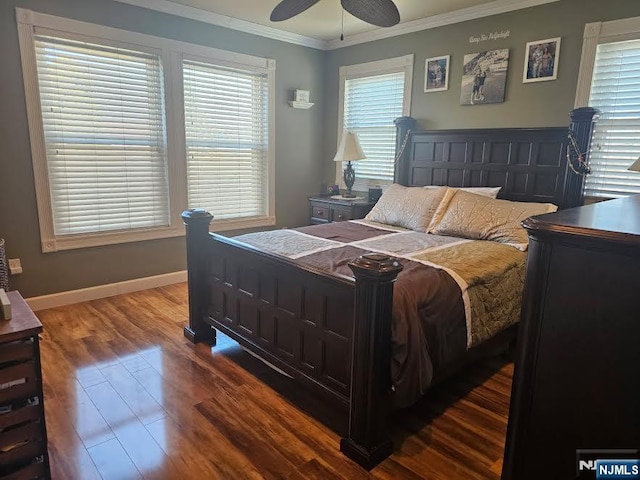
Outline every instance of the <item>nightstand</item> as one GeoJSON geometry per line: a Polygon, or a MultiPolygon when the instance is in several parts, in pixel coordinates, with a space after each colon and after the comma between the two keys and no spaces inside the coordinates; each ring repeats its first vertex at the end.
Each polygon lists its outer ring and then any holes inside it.
{"type": "Polygon", "coordinates": [[[310,224],[319,224],[333,222],[344,221],[364,218],[376,202],[371,202],[367,199],[355,200],[350,200],[327,197],[309,197],[310,213],[310,224]]]}

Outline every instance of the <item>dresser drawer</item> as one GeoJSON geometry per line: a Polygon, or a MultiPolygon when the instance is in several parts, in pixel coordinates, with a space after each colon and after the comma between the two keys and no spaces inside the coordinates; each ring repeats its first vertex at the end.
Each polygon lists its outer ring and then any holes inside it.
{"type": "Polygon", "coordinates": [[[332,222],[338,222],[363,218],[370,211],[375,202],[369,202],[362,199],[349,201],[327,197],[322,197],[314,198],[309,198],[310,214],[310,224],[322,224],[332,222]]]}
{"type": "Polygon", "coordinates": [[[31,398],[29,398],[3,405],[1,411],[6,412],[0,414],[0,446],[3,446],[3,437],[6,432],[9,431],[15,427],[28,422],[36,422],[40,420],[40,407],[39,400],[35,401],[31,398]]]}
{"type": "MultiPolygon", "coordinates": [[[[0,479],[5,480],[20,480],[38,478],[49,478],[50,476],[48,468],[42,459],[38,460],[32,460],[33,463],[28,463],[16,470],[8,469],[6,474],[1,470],[2,474],[0,475],[0,479]]],[[[32,449],[37,447],[31,447],[32,449]]]]}
{"type": "Polygon", "coordinates": [[[3,368],[6,363],[11,362],[24,361],[33,358],[35,354],[35,344],[32,338],[28,338],[0,344],[0,368],[3,368]]]}
{"type": "Polygon", "coordinates": [[[354,218],[352,208],[333,207],[332,209],[332,218],[331,216],[333,222],[337,222],[350,220],[354,218]]]}
{"type": "MultiPolygon", "coordinates": [[[[23,444],[18,445],[6,452],[0,452],[0,466],[2,469],[0,478],[19,479],[26,479],[33,478],[30,472],[41,472],[43,469],[37,466],[43,464],[39,462],[34,463],[35,458],[42,455],[46,450],[46,445],[44,441],[38,438],[32,437],[23,444]]],[[[45,466],[44,473],[48,473],[48,466],[45,466]]],[[[50,474],[45,476],[50,479],[50,474]]]]}
{"type": "Polygon", "coordinates": [[[330,216],[330,207],[325,205],[317,205],[311,204],[311,220],[320,223],[329,222],[331,217],[330,216]]]}
{"type": "Polygon", "coordinates": [[[33,359],[26,362],[5,367],[0,369],[0,405],[16,400],[37,395],[39,390],[38,383],[38,378],[35,365],[35,361],[33,359]]]}

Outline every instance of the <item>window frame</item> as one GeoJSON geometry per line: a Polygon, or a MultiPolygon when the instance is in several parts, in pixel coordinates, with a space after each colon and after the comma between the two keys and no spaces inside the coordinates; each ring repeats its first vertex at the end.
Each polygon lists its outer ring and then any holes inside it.
{"type": "MultiPolygon", "coordinates": [[[[632,17],[628,18],[604,22],[594,22],[585,24],[583,36],[583,42],[574,107],[577,108],[589,106],[590,97],[598,45],[633,40],[640,40],[640,17],[632,17]]],[[[602,200],[609,198],[605,196],[590,196],[586,197],[587,201],[602,200]]]]}
{"type": "Polygon", "coordinates": [[[268,148],[265,187],[267,192],[266,215],[216,221],[214,211],[214,220],[211,225],[211,231],[224,231],[275,225],[275,60],[237,53],[130,31],[44,14],[16,7],[16,13],[31,149],[42,251],[46,253],[64,250],[180,236],[186,235],[180,213],[187,208],[186,150],[185,136],[182,60],[186,58],[198,58],[212,64],[252,70],[268,74],[268,148]],[[147,52],[151,51],[160,55],[165,85],[165,99],[167,168],[169,199],[169,226],[84,234],[56,236],[54,232],[52,207],[38,79],[34,38],[37,33],[45,32],[51,35],[147,52]]]}
{"type": "MultiPolygon", "coordinates": [[[[403,116],[409,116],[411,109],[411,99],[413,80],[414,53],[402,56],[381,60],[339,67],[339,91],[338,114],[338,127],[336,149],[338,148],[343,133],[345,88],[346,81],[358,78],[374,76],[400,72],[404,72],[403,116]]],[[[356,175],[356,181],[359,187],[366,187],[370,188],[376,185],[387,185],[393,183],[384,180],[364,179],[359,182],[356,175]]],[[[343,166],[341,162],[336,162],[336,183],[342,188],[346,188],[343,178],[343,166]]]]}
{"type": "MultiPolygon", "coordinates": [[[[211,58],[195,54],[185,53],[180,57],[180,79],[174,79],[180,82],[180,88],[178,90],[181,94],[179,110],[182,115],[180,125],[185,125],[184,81],[183,70],[182,68],[185,61],[191,61],[209,65],[209,66],[243,70],[261,74],[265,73],[264,69],[250,66],[236,62],[230,61],[220,61],[212,62],[211,58]]],[[[188,183],[187,172],[187,164],[188,160],[186,157],[187,148],[186,141],[186,126],[181,131],[181,144],[185,153],[184,170],[185,185],[188,183]]],[[[267,107],[269,116],[273,111],[271,104],[271,95],[276,87],[272,84],[273,76],[267,75],[267,85],[269,99],[267,107]]],[[[268,139],[267,161],[273,168],[275,158],[272,154],[273,148],[271,148],[273,142],[271,138],[268,139]]],[[[274,191],[275,183],[269,188],[265,189],[267,194],[267,203],[273,202],[273,196],[268,193],[274,191]]],[[[268,138],[271,133],[273,122],[268,120],[268,138]]],[[[233,222],[237,223],[243,220],[227,219],[218,222],[233,222]]],[[[188,205],[188,195],[185,187],[185,205],[188,205]]],[[[273,180],[274,175],[269,173],[269,179],[273,180]]],[[[239,217],[240,219],[253,218],[255,217],[239,217]]],[[[273,209],[275,204],[268,208],[273,209]]],[[[276,224],[274,220],[270,225],[276,224]]]]}
{"type": "Polygon", "coordinates": [[[583,44],[574,107],[576,108],[588,106],[591,90],[591,86],[595,65],[597,48],[599,44],[618,42],[628,40],[635,40],[640,39],[640,17],[629,18],[605,22],[595,22],[585,24],[583,39],[583,44]]]}

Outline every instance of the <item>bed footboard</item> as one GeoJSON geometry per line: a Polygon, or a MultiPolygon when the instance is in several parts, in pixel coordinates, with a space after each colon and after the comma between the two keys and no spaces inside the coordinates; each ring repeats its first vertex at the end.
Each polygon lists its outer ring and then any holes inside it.
{"type": "Polygon", "coordinates": [[[323,393],[349,408],[349,429],[347,437],[341,440],[340,451],[369,470],[392,452],[392,445],[386,428],[391,391],[391,319],[393,295],[393,284],[402,267],[387,255],[367,254],[349,263],[356,279],[338,278],[321,271],[301,266],[288,259],[263,252],[229,238],[208,233],[212,215],[202,210],[190,210],[181,214],[187,229],[187,253],[189,292],[189,325],[184,328],[184,335],[194,343],[203,342],[215,344],[216,328],[249,350],[302,383],[323,393]]]}

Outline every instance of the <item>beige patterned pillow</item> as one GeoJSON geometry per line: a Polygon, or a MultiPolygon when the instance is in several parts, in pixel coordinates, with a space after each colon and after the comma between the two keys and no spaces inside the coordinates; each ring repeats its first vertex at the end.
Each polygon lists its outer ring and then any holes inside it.
{"type": "Polygon", "coordinates": [[[527,250],[528,242],[527,233],[521,225],[522,221],[531,216],[557,211],[557,206],[547,203],[516,202],[505,200],[493,199],[475,194],[458,190],[451,196],[449,201],[445,200],[446,207],[440,217],[434,217],[433,221],[429,228],[430,233],[456,236],[473,239],[488,240],[511,245],[523,251],[527,250]]]}
{"type": "Polygon", "coordinates": [[[405,187],[398,184],[393,184],[387,188],[381,197],[365,219],[371,221],[398,226],[421,232],[425,232],[430,224],[432,217],[445,194],[447,187],[441,187],[430,189],[425,189],[421,187],[405,187]]]}

